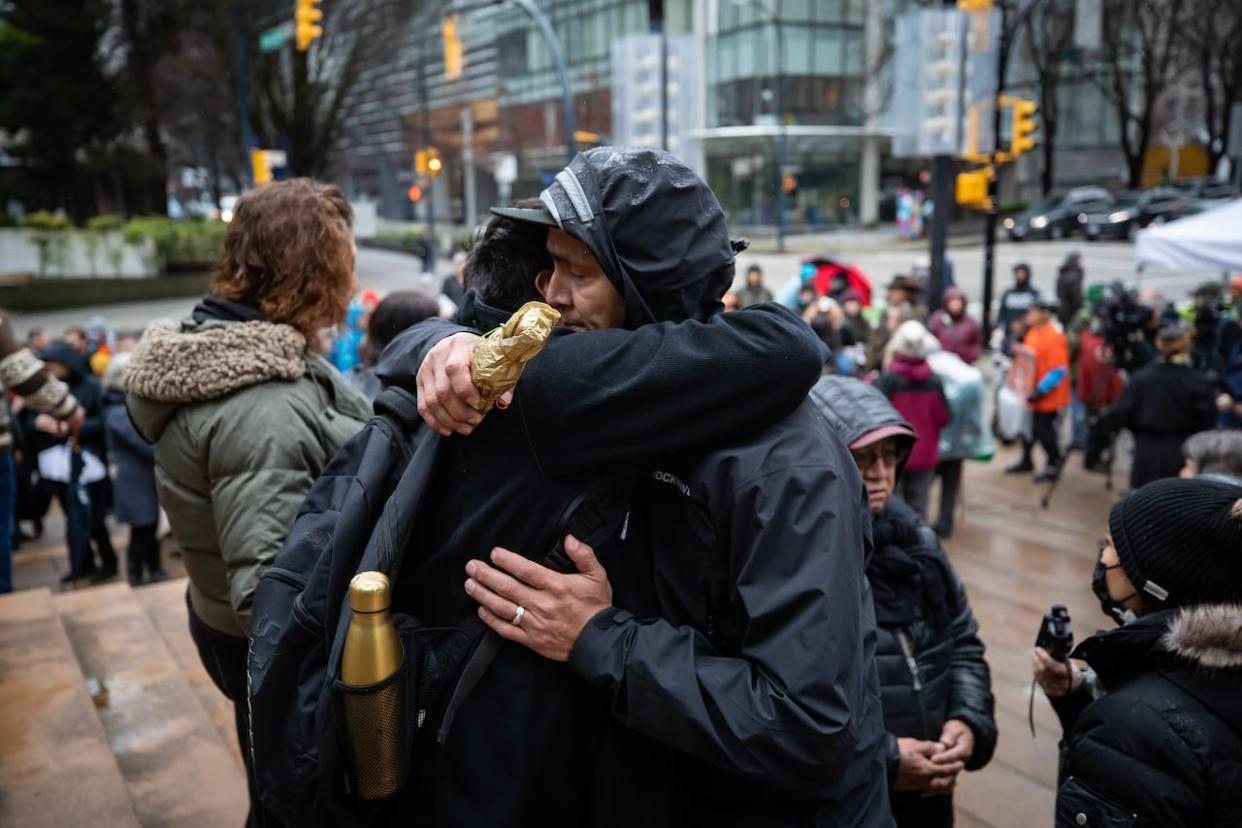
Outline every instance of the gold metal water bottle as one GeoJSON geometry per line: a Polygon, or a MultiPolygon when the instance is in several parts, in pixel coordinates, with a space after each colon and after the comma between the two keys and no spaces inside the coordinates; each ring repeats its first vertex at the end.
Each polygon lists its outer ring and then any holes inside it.
{"type": "Polygon", "coordinates": [[[378,799],[393,795],[402,783],[407,760],[403,745],[404,720],[402,676],[394,676],[402,665],[402,647],[389,611],[391,594],[388,578],[381,572],[369,571],[357,574],[350,582],[349,595],[352,617],[343,647],[340,679],[346,690],[344,700],[353,764],[355,793],[366,799],[378,799]]]}

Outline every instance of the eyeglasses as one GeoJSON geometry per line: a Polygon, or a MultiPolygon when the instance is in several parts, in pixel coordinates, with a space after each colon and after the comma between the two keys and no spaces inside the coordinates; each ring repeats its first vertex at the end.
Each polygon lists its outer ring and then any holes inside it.
{"type": "Polygon", "coordinates": [[[851,451],[857,466],[863,472],[868,470],[878,462],[882,462],[887,467],[895,467],[899,461],[902,453],[898,448],[891,446],[883,447],[869,447],[851,451]]]}

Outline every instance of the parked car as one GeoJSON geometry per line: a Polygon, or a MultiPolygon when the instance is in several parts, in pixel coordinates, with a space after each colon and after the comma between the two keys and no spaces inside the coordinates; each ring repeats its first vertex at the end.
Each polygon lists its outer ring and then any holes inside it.
{"type": "Polygon", "coordinates": [[[1153,188],[1145,191],[1128,191],[1117,194],[1113,204],[1105,208],[1078,214],[1078,222],[1085,237],[1090,241],[1106,238],[1129,239],[1134,231],[1145,227],[1158,219],[1166,217],[1173,212],[1184,196],[1178,191],[1171,188],[1153,188]]]}
{"type": "Polygon", "coordinates": [[[1170,186],[1175,189],[1186,198],[1193,200],[1207,200],[1231,198],[1239,195],[1239,190],[1233,183],[1208,177],[1203,178],[1185,179],[1172,182],[1170,186]]]}
{"type": "Polygon", "coordinates": [[[1184,217],[1199,214],[1233,201],[1233,197],[1225,197],[1221,198],[1187,199],[1181,199],[1170,213],[1155,220],[1153,224],[1160,225],[1172,222],[1184,217]]]}
{"type": "Polygon", "coordinates": [[[1085,186],[1050,195],[1003,221],[1002,225],[1012,240],[1021,241],[1029,237],[1041,237],[1049,239],[1058,239],[1066,237],[1079,228],[1078,216],[1082,213],[1090,213],[1108,209],[1115,202],[1112,193],[1100,186],[1085,186]]]}

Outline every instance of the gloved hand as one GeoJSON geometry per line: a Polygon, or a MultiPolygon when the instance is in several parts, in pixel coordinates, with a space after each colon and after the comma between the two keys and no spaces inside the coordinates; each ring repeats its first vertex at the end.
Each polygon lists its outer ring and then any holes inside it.
{"type": "Polygon", "coordinates": [[[1039,401],[1044,395],[1037,390],[1033,390],[1028,396],[1027,401],[1029,404],[1033,404],[1039,401]]]}

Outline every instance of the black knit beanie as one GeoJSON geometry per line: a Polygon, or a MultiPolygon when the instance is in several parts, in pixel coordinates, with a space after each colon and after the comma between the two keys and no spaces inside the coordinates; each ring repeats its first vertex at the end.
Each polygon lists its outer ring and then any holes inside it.
{"type": "Polygon", "coordinates": [[[1109,527],[1123,570],[1146,601],[1162,607],[1242,601],[1242,487],[1218,481],[1173,478],[1153,482],[1113,505],[1109,518],[1109,527]]]}

